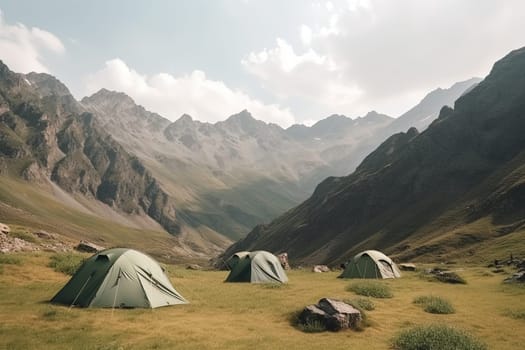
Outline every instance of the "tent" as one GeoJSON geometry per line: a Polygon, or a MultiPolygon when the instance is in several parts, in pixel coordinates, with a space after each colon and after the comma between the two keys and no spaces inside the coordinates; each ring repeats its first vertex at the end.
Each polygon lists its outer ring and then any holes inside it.
{"type": "Polygon", "coordinates": [[[343,272],[339,277],[342,278],[378,278],[382,279],[391,278],[397,278],[401,277],[399,270],[394,262],[387,256],[381,252],[374,250],[367,250],[355,255],[353,259],[348,262],[343,272]]]}
{"type": "Polygon", "coordinates": [[[226,282],[240,282],[263,283],[284,283],[288,282],[288,278],[280,263],[279,259],[274,255],[265,251],[256,251],[252,252],[240,252],[233,255],[227,262],[228,265],[231,269],[230,273],[226,279],[226,282]]]}
{"type": "Polygon", "coordinates": [[[158,263],[150,257],[135,250],[123,248],[114,248],[99,252],[86,260],[64,287],[52,298],[51,302],[70,306],[91,307],[150,308],[188,303],[174,288],[158,263]]]}

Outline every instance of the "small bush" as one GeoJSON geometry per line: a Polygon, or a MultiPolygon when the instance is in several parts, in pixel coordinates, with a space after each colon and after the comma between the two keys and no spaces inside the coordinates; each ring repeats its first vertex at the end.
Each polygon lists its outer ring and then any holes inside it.
{"type": "Polygon", "coordinates": [[[386,284],[375,281],[361,281],[354,283],[350,284],[347,288],[347,290],[363,296],[378,298],[392,298],[393,294],[390,289],[386,284]]]}
{"type": "Polygon", "coordinates": [[[368,298],[357,298],[353,300],[344,300],[344,302],[353,306],[359,309],[362,309],[367,311],[371,311],[375,309],[375,305],[373,301],[368,298]]]}
{"type": "Polygon", "coordinates": [[[486,350],[487,346],[463,331],[444,325],[429,325],[427,326],[417,326],[401,332],[394,338],[392,346],[396,350],[452,350],[486,350]]]}
{"type": "Polygon", "coordinates": [[[52,268],[57,272],[61,272],[68,275],[73,275],[82,264],[85,260],[83,256],[69,253],[65,254],[56,254],[51,256],[51,260],[48,266],[52,268]]]}
{"type": "Polygon", "coordinates": [[[0,264],[20,265],[22,264],[22,261],[19,257],[11,255],[0,254],[0,264]]]}
{"type": "Polygon", "coordinates": [[[36,237],[30,232],[24,229],[18,229],[14,228],[9,234],[10,236],[21,239],[27,242],[33,243],[37,243],[38,241],[36,237]]]}
{"type": "Polygon", "coordinates": [[[422,306],[425,312],[436,314],[451,314],[455,312],[455,310],[451,303],[447,300],[443,298],[436,296],[422,296],[415,298],[413,302],[414,304],[422,306]]]}
{"type": "Polygon", "coordinates": [[[305,324],[298,323],[297,326],[298,329],[306,333],[316,333],[323,332],[327,330],[323,322],[317,321],[314,320],[305,324]]]}
{"type": "Polygon", "coordinates": [[[504,314],[514,319],[518,319],[525,320],[525,309],[520,309],[518,310],[509,310],[504,314]]]}

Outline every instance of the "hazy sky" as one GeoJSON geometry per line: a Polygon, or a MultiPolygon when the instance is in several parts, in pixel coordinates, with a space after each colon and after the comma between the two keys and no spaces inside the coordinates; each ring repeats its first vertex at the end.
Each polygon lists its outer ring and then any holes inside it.
{"type": "Polygon", "coordinates": [[[525,0],[346,0],[336,1],[278,0],[104,1],[52,0],[48,1],[4,0],[0,4],[0,58],[13,70],[20,72],[38,71],[53,74],[66,84],[78,99],[103,87],[127,93],[146,108],[173,120],[186,113],[199,120],[215,122],[247,108],[258,119],[286,126],[296,123],[311,123],[334,113],[357,117],[372,109],[396,117],[418,102],[428,91],[476,76],[485,77],[494,62],[510,51],[525,45],[525,0]]]}

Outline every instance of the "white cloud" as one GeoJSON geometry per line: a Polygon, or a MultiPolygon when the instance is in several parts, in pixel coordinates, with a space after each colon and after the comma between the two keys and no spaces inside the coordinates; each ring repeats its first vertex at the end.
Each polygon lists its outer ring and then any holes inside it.
{"type": "Polygon", "coordinates": [[[292,46],[282,39],[277,39],[275,48],[263,50],[257,53],[252,52],[241,61],[243,65],[248,71],[262,80],[266,87],[281,98],[285,99],[296,96],[309,99],[308,101],[330,105],[336,107],[352,103],[362,92],[355,86],[343,84],[337,67],[330,57],[320,55],[310,47],[304,54],[297,54],[292,46]]]}
{"type": "Polygon", "coordinates": [[[41,72],[50,72],[43,62],[43,56],[45,52],[49,52],[57,54],[61,54],[65,52],[65,48],[60,39],[51,33],[36,27],[29,28],[20,23],[12,25],[5,22],[1,10],[0,12],[0,58],[12,70],[18,72],[27,73],[32,71],[41,72]]]}
{"type": "Polygon", "coordinates": [[[312,36],[312,29],[309,27],[305,25],[302,25],[300,28],[300,34],[302,43],[306,46],[309,46],[311,42],[312,36]]]}
{"type": "MultiPolygon", "coordinates": [[[[316,23],[307,23],[299,28],[300,40],[308,50],[301,55],[286,39],[278,39],[275,47],[248,54],[242,62],[247,71],[260,79],[264,87],[280,98],[300,98],[306,104],[316,103],[316,110],[328,110],[353,116],[362,114],[368,110],[375,109],[396,116],[410,108],[427,92],[439,86],[447,87],[455,82],[475,76],[485,76],[495,61],[514,49],[525,45],[523,24],[525,9],[525,2],[518,0],[508,0],[505,4],[489,0],[467,0],[460,2],[453,0],[408,0],[399,2],[388,0],[333,0],[322,4],[315,2],[311,10],[317,12],[316,23]]],[[[304,118],[316,118],[312,114],[304,118]]]]}
{"type": "Polygon", "coordinates": [[[156,112],[171,120],[177,120],[184,112],[201,121],[214,122],[221,120],[246,108],[257,119],[287,127],[295,122],[295,118],[288,109],[275,104],[265,104],[258,100],[252,98],[241,91],[232,89],[222,82],[208,79],[203,71],[196,70],[187,75],[175,77],[167,73],[160,73],[150,76],[139,73],[131,68],[121,58],[107,61],[104,68],[87,77],[86,81],[88,94],[93,93],[102,88],[124,92],[133,98],[137,103],[142,105],[149,110],[156,112]]]}

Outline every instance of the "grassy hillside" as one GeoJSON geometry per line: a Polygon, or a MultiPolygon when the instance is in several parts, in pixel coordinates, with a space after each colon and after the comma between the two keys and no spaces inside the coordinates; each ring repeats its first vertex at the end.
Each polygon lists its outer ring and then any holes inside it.
{"type": "MultiPolygon", "coordinates": [[[[32,232],[39,230],[43,230],[61,235],[63,240],[72,244],[76,244],[82,239],[91,241],[106,247],[119,246],[134,247],[167,261],[177,261],[182,255],[175,249],[180,249],[181,245],[177,238],[160,229],[148,229],[119,224],[117,220],[103,219],[90,213],[86,210],[82,211],[69,204],[59,200],[48,192],[27,182],[6,177],[0,176],[0,222],[25,230],[32,232]]],[[[188,253],[187,257],[183,257],[185,261],[200,259],[188,253]]]]}
{"type": "Polygon", "coordinates": [[[304,333],[292,327],[289,321],[292,315],[306,305],[315,303],[322,297],[353,299],[358,297],[346,288],[354,281],[337,279],[337,273],[315,274],[303,269],[289,272],[290,284],[276,289],[262,285],[222,283],[228,273],[223,271],[191,271],[175,266],[168,266],[170,278],[176,289],[189,300],[192,304],[148,310],[71,309],[46,303],[68,281],[68,276],[55,272],[47,267],[51,253],[8,255],[15,264],[0,264],[0,348],[15,349],[250,349],[388,349],[394,336],[399,332],[421,324],[444,324],[464,330],[487,344],[490,349],[520,349],[525,339],[523,332],[525,307],[525,288],[501,283],[504,276],[480,267],[452,267],[467,281],[467,285],[453,285],[429,281],[420,277],[418,272],[405,272],[402,279],[379,282],[390,287],[394,297],[387,299],[372,299],[376,309],[367,313],[371,326],[360,332],[351,331],[335,333],[304,333]],[[446,315],[430,314],[414,303],[414,298],[429,295],[446,298],[455,307],[455,313],[446,315]]]}

